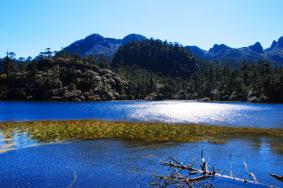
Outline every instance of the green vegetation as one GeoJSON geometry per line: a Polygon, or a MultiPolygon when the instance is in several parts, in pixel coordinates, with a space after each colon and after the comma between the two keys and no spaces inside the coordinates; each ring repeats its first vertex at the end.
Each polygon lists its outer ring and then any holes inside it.
{"type": "Polygon", "coordinates": [[[255,63],[243,62],[237,65],[230,65],[224,62],[205,62],[198,59],[180,45],[160,41],[151,39],[137,42],[133,42],[120,47],[113,59],[112,62],[101,55],[97,57],[89,56],[82,58],[76,55],[68,54],[64,51],[54,53],[48,48],[34,59],[29,58],[25,59],[23,58],[15,59],[15,53],[11,52],[4,58],[0,62],[0,99],[21,100],[71,100],[75,101],[90,100],[143,99],[159,100],[168,99],[197,100],[237,101],[260,102],[283,102],[283,67],[273,65],[268,62],[259,62],[255,63]]]}
{"type": "Polygon", "coordinates": [[[118,73],[125,76],[129,84],[129,93],[133,98],[144,99],[185,99],[194,100],[203,99],[207,100],[230,101],[268,102],[283,102],[283,67],[276,66],[264,61],[250,63],[248,62],[243,62],[237,65],[224,62],[209,62],[201,61],[194,57],[190,52],[186,52],[184,48],[178,45],[175,45],[157,40],[147,40],[149,41],[136,42],[120,47],[113,60],[113,65],[118,73]]]}
{"type": "Polygon", "coordinates": [[[146,40],[135,42],[130,43],[120,47],[113,60],[112,65],[114,66],[129,65],[135,65],[153,72],[159,72],[165,75],[173,77],[189,78],[192,73],[197,69],[198,59],[195,57],[184,48],[178,44],[167,43],[167,41],[163,42],[161,40],[157,40],[149,39],[151,40],[146,40]]]}
{"type": "Polygon", "coordinates": [[[0,123],[0,132],[2,132],[4,136],[9,138],[15,132],[25,132],[33,139],[44,142],[75,140],[96,139],[109,138],[131,140],[138,140],[146,142],[163,142],[167,141],[178,142],[184,142],[207,141],[220,143],[225,141],[230,138],[239,137],[244,137],[248,136],[252,137],[259,136],[277,138],[283,138],[283,129],[270,129],[248,128],[241,128],[217,126],[199,125],[192,124],[190,125],[174,124],[152,123],[140,123],[118,122],[99,121],[89,120],[82,120],[78,121],[49,121],[27,122],[12,122],[0,123]]]}
{"type": "Polygon", "coordinates": [[[63,53],[59,56],[50,56],[48,52],[47,55],[42,55],[31,61],[20,62],[17,60],[7,56],[3,61],[0,76],[0,99],[41,100],[69,100],[73,101],[90,100],[102,100],[125,99],[127,85],[127,81],[108,69],[105,69],[105,60],[101,57],[96,59],[92,56],[85,58],[81,58],[72,55],[68,55],[63,53]],[[7,65],[8,64],[9,69],[4,69],[7,65]]]}

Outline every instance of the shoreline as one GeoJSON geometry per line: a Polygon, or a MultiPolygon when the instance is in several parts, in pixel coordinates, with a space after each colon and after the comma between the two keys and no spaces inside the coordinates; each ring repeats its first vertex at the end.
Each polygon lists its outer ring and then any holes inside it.
{"type": "Polygon", "coordinates": [[[53,99],[47,100],[41,100],[23,99],[0,99],[0,102],[66,102],[66,103],[70,102],[74,103],[93,102],[109,102],[128,101],[145,101],[149,102],[168,101],[177,101],[194,102],[213,103],[238,103],[257,104],[283,104],[283,102],[276,102],[278,101],[270,102],[265,102],[267,101],[262,102],[258,102],[240,101],[236,101],[218,100],[211,100],[193,99],[187,99],[189,100],[183,99],[169,99],[159,100],[141,99],[128,99],[122,100],[124,99],[110,100],[82,100],[78,101],[74,100],[51,100],[53,99]]]}

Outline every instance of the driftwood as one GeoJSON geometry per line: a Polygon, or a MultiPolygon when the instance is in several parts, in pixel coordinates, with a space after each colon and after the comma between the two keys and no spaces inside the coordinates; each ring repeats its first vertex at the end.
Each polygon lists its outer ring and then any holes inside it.
{"type": "Polygon", "coordinates": [[[281,182],[283,182],[283,176],[280,176],[276,174],[270,174],[271,176],[281,182]]]}
{"type": "MultiPolygon", "coordinates": [[[[272,187],[267,185],[266,185],[257,181],[256,177],[253,173],[248,171],[247,163],[244,163],[244,168],[250,178],[248,179],[235,177],[217,172],[213,166],[209,167],[208,163],[206,162],[202,151],[201,157],[202,161],[200,164],[200,168],[195,167],[191,164],[184,165],[183,163],[171,158],[169,162],[165,161],[162,161],[161,164],[168,167],[173,170],[171,174],[166,176],[157,176],[154,184],[162,187],[166,187],[172,185],[183,187],[193,187],[194,185],[198,185],[205,180],[216,177],[219,178],[241,182],[245,184],[259,185],[265,187],[272,187]]],[[[283,182],[283,177],[271,173],[271,176],[283,182]]],[[[209,187],[213,187],[213,185],[209,185],[209,187]]]]}

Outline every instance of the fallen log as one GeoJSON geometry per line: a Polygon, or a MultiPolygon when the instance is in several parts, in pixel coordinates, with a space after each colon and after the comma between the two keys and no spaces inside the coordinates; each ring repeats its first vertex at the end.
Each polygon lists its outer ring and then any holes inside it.
{"type": "MultiPolygon", "coordinates": [[[[174,171],[170,175],[166,176],[157,176],[159,182],[154,183],[160,185],[163,187],[174,184],[174,185],[182,187],[192,187],[197,184],[203,183],[204,180],[215,177],[234,181],[241,182],[245,184],[257,185],[263,187],[271,187],[273,186],[266,185],[257,181],[255,174],[249,171],[246,163],[244,163],[244,168],[250,178],[251,179],[241,178],[235,177],[231,175],[226,175],[222,173],[217,172],[213,166],[209,166],[208,162],[205,160],[203,150],[201,154],[201,159],[200,168],[193,167],[193,164],[184,164],[170,157],[170,161],[162,161],[161,164],[168,167],[174,171]]],[[[283,182],[283,177],[275,174],[270,175],[278,180],[283,182]]]]}
{"type": "MultiPolygon", "coordinates": [[[[203,168],[206,170],[198,169],[194,168],[192,164],[187,165],[183,165],[177,164],[171,161],[169,162],[161,162],[162,165],[167,166],[174,169],[186,170],[189,171],[188,175],[202,175],[197,178],[187,178],[189,182],[195,182],[199,181],[212,177],[217,177],[231,180],[243,182],[241,183],[248,183],[256,185],[265,185],[263,184],[253,180],[249,180],[244,178],[240,178],[222,174],[216,172],[215,170],[211,171],[207,170],[207,168],[203,168]]],[[[167,179],[171,179],[168,177],[167,175],[167,179]]],[[[207,165],[202,164],[205,166],[207,165]]]]}
{"type": "Polygon", "coordinates": [[[283,182],[283,176],[280,176],[276,174],[270,174],[272,177],[282,182],[283,182]]]}

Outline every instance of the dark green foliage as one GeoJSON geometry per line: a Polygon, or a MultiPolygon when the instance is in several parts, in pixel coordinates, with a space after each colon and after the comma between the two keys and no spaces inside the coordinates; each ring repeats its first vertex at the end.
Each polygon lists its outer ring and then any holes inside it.
{"type": "Polygon", "coordinates": [[[129,96],[136,99],[187,99],[192,100],[201,99],[223,101],[238,101],[261,102],[283,102],[283,67],[272,67],[268,62],[251,63],[253,64],[243,63],[237,67],[215,63],[201,63],[199,65],[199,69],[192,74],[190,78],[185,79],[170,77],[167,75],[154,73],[145,69],[141,69],[136,66],[121,66],[115,70],[121,75],[125,76],[129,84],[129,96]]]}
{"type": "Polygon", "coordinates": [[[141,68],[154,72],[159,72],[169,76],[176,77],[189,78],[193,72],[197,69],[198,60],[184,48],[177,44],[168,43],[160,40],[156,40],[150,39],[151,40],[146,40],[135,42],[130,43],[120,47],[114,58],[112,62],[113,66],[117,66],[126,65],[126,66],[135,65],[141,68]]]}
{"type": "Polygon", "coordinates": [[[155,100],[172,99],[197,100],[239,101],[260,102],[283,102],[283,68],[274,66],[268,62],[262,62],[252,63],[244,62],[236,66],[221,62],[210,63],[199,61],[187,52],[185,52],[181,46],[170,44],[156,40],[148,40],[144,41],[131,43],[120,48],[113,61],[114,64],[110,70],[108,60],[102,56],[95,57],[89,56],[82,58],[76,55],[59,52],[55,56],[51,56],[49,52],[32,60],[31,58],[16,60],[12,54],[0,60],[0,99],[64,100],[102,100],[125,99],[151,99],[155,100]]]}
{"type": "Polygon", "coordinates": [[[96,61],[97,65],[101,68],[108,69],[106,68],[110,68],[110,66],[108,60],[103,56],[102,55],[98,56],[98,59],[96,61]]]}
{"type": "MultiPolygon", "coordinates": [[[[104,100],[123,99],[127,88],[127,82],[119,77],[109,69],[103,69],[97,66],[95,62],[88,62],[90,59],[81,59],[75,56],[67,56],[61,57],[59,56],[55,57],[49,56],[37,58],[31,62],[24,62],[24,67],[19,68],[21,64],[17,61],[13,61],[12,64],[14,68],[10,71],[9,76],[5,74],[5,70],[0,73],[0,99],[13,99],[50,100],[74,100],[78,101],[83,100],[104,100]]],[[[2,67],[6,64],[1,62],[0,67],[2,67]]]]}
{"type": "Polygon", "coordinates": [[[271,66],[268,62],[248,63],[243,62],[238,68],[232,67],[228,65],[218,64],[207,64],[205,68],[200,71],[193,76],[193,80],[198,84],[197,91],[199,97],[208,97],[214,100],[228,100],[226,101],[235,100],[241,100],[253,102],[269,102],[273,101],[282,102],[283,100],[283,83],[279,80],[283,78],[283,67],[275,67],[271,66]]]}

